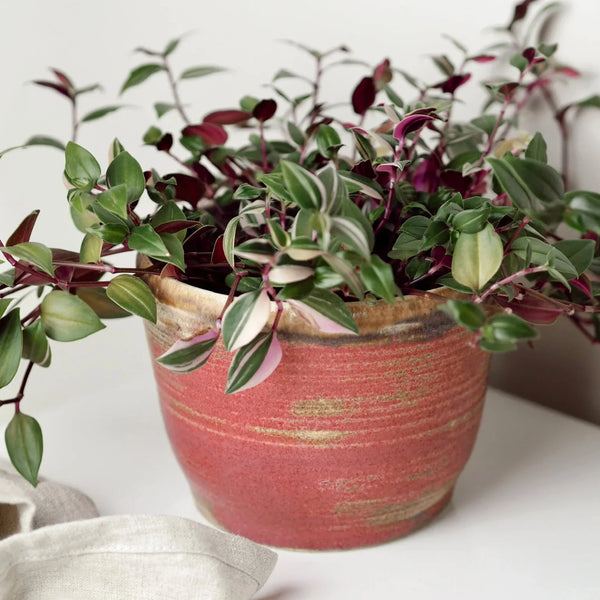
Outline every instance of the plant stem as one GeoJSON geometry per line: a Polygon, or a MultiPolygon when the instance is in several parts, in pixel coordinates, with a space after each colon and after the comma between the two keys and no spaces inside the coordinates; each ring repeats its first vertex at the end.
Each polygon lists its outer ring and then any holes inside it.
{"type": "Polygon", "coordinates": [[[177,85],[172,72],[170,65],[166,56],[163,56],[163,64],[164,64],[171,89],[173,95],[175,106],[181,117],[186,124],[189,125],[190,121],[187,116],[184,109],[178,92],[177,85]]]}
{"type": "Polygon", "coordinates": [[[497,290],[502,286],[507,284],[523,276],[541,272],[546,272],[547,268],[544,266],[540,266],[536,267],[532,267],[516,272],[490,286],[481,296],[475,295],[473,299],[474,303],[481,303],[491,294],[497,290]]]}
{"type": "Polygon", "coordinates": [[[0,401],[0,406],[8,404],[15,404],[15,412],[18,413],[20,412],[20,401],[23,399],[25,390],[32,368],[35,363],[33,361],[29,361],[28,365],[25,372],[17,395],[13,398],[2,401],[0,401]]]}
{"type": "Polygon", "coordinates": [[[263,122],[259,122],[259,129],[260,141],[262,157],[262,167],[264,173],[268,173],[269,169],[266,143],[264,135],[264,126],[263,122]]]}

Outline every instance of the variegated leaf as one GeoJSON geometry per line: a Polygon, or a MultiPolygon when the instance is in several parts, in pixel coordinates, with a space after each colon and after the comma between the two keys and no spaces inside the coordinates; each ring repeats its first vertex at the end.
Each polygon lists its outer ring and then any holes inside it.
{"type": "Polygon", "coordinates": [[[315,288],[309,295],[300,300],[287,300],[286,302],[293,307],[299,316],[309,323],[312,327],[325,333],[342,334],[358,334],[358,327],[348,308],[341,298],[329,290],[315,288]]]}
{"type": "Polygon", "coordinates": [[[261,383],[271,375],[280,363],[282,355],[281,346],[274,331],[269,331],[261,334],[250,343],[239,349],[233,360],[228,373],[228,382],[225,390],[227,394],[247,390],[261,383]]]}
{"type": "Polygon", "coordinates": [[[207,332],[194,337],[188,340],[179,340],[172,345],[168,350],[156,359],[158,363],[170,370],[179,373],[188,373],[202,366],[209,358],[214,348],[218,338],[218,332],[213,329],[207,332]]]}
{"type": "Polygon", "coordinates": [[[284,285],[304,280],[312,276],[314,272],[312,268],[299,265],[282,265],[273,267],[269,272],[269,280],[272,285],[284,285]]]}
{"type": "Polygon", "coordinates": [[[267,323],[270,313],[270,303],[268,295],[265,289],[261,289],[244,294],[235,299],[225,312],[222,323],[223,340],[228,351],[233,351],[251,342],[260,332],[267,323]]]}

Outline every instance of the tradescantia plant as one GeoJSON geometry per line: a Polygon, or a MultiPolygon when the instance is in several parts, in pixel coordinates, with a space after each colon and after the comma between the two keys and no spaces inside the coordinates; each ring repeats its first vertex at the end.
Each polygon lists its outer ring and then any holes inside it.
{"type": "Polygon", "coordinates": [[[54,70],[56,80],[35,82],[65,95],[72,107],[74,127],[68,144],[39,135],[26,144],[46,144],[64,149],[68,199],[75,224],[84,236],[78,252],[51,249],[31,239],[38,212],[29,215],[0,248],[9,268],[0,275],[0,388],[14,380],[23,357],[27,364],[18,394],[0,404],[14,406],[16,412],[5,433],[8,452],[17,469],[35,485],[42,454],[42,434],[36,419],[21,412],[21,401],[33,365],[50,365],[50,340],[78,340],[104,327],[102,320],[131,313],[156,321],[156,303],[143,277],[155,274],[227,294],[227,303],[213,329],[177,343],[157,361],[169,369],[185,373],[206,363],[219,338],[233,355],[226,392],[233,393],[257,385],[276,369],[282,353],[277,337],[278,320],[286,304],[314,327],[328,333],[354,334],[358,332],[347,302],[398,302],[408,295],[439,296],[441,309],[473,333],[473,343],[491,352],[512,350],[518,341],[537,337],[535,326],[567,315],[592,343],[600,340],[599,314],[600,236],[600,193],[567,189],[569,120],[583,107],[600,107],[598,96],[559,107],[553,83],[578,74],[556,59],[557,46],[531,40],[532,23],[543,31],[555,5],[547,5],[531,16],[531,0],[519,3],[508,26],[503,29],[505,41],[482,53],[470,54],[458,41],[453,41],[457,64],[445,55],[433,58],[442,75],[432,84],[425,84],[385,60],[374,67],[345,58],[345,46],[322,52],[294,44],[314,58],[315,79],[280,69],[271,84],[273,98],[242,97],[238,107],[213,111],[199,120],[191,117],[180,98],[179,82],[222,70],[211,66],[193,67],[176,77],[168,61],[180,42],[175,39],[163,51],[139,50],[151,60],[134,69],[123,84],[122,93],[152,77],[165,76],[173,101],[155,103],[157,121],[168,111],[177,111],[183,122],[180,132],[163,131],[155,124],[143,134],[144,142],[174,160],[171,172],[144,169],[115,139],[105,172],[91,153],[74,142],[80,125],[118,110],[118,105],[103,107],[78,119],[78,96],[96,88],[77,89],[64,73],[54,70]],[[532,99],[545,100],[562,136],[563,175],[547,164],[546,145],[541,133],[523,133],[520,121],[532,99]],[[346,96],[353,116],[339,117],[339,108],[321,97],[322,79],[344,64],[358,65],[364,75],[346,96]],[[453,118],[460,92],[492,61],[503,78],[482,82],[488,98],[481,111],[466,121],[453,118]],[[130,268],[112,266],[111,257],[130,250],[146,257],[130,268]],[[306,83],[307,93],[294,97],[283,88],[289,78],[306,83]],[[411,99],[400,98],[395,87],[397,80],[414,88],[411,99]],[[138,204],[144,193],[154,202],[154,210],[143,214],[138,204]],[[21,298],[34,287],[38,295],[29,309],[21,298]],[[232,131],[245,136],[241,146],[230,142],[232,131]],[[462,292],[462,296],[439,295],[440,287],[462,292]],[[277,312],[272,325],[267,325],[273,304],[277,312]],[[563,223],[569,233],[556,232],[563,223]]]}

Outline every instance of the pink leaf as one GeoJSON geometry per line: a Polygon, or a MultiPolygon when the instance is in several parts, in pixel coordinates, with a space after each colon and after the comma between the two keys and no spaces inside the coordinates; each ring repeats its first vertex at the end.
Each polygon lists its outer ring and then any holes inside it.
{"type": "Polygon", "coordinates": [[[390,82],[392,78],[392,72],[390,68],[390,63],[389,59],[385,59],[375,68],[374,73],[373,79],[376,84],[386,84],[390,82]]]}
{"type": "Polygon", "coordinates": [[[476,55],[478,56],[470,57],[469,60],[479,63],[485,63],[490,62],[496,59],[496,57],[492,55],[476,55]]]}

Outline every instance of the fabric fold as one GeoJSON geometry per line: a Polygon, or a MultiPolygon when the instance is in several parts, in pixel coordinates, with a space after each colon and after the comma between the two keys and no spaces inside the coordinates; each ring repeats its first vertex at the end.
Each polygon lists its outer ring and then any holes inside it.
{"type": "Polygon", "coordinates": [[[0,469],[0,539],[0,586],[0,600],[243,600],[251,598],[265,582],[274,568],[277,556],[269,549],[244,538],[223,532],[184,518],[164,515],[127,515],[99,517],[92,501],[77,490],[42,480],[35,489],[16,475],[0,469]]]}

